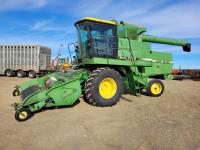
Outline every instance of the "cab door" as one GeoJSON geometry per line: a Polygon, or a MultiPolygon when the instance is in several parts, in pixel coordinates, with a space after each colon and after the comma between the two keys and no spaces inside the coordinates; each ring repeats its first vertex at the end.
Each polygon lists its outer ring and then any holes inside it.
{"type": "Polygon", "coordinates": [[[93,57],[116,58],[117,58],[118,43],[117,32],[117,27],[114,25],[105,24],[101,23],[95,23],[97,22],[90,24],[90,31],[92,39],[93,51],[93,57]]]}

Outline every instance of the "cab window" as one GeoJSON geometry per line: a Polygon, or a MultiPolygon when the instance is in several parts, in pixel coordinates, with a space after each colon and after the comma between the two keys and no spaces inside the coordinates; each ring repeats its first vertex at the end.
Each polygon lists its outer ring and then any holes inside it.
{"type": "Polygon", "coordinates": [[[101,24],[97,23],[93,23],[89,26],[89,30],[90,28],[93,44],[94,52],[94,56],[101,57],[114,57],[116,49],[115,45],[116,43],[115,39],[116,35],[115,34],[115,30],[113,25],[101,24]]]}

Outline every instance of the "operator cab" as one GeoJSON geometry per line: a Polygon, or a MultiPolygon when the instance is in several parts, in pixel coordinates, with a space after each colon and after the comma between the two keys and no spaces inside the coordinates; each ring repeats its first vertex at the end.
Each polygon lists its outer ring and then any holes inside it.
{"type": "Polygon", "coordinates": [[[77,28],[79,44],[79,48],[77,51],[78,59],[85,58],[97,57],[110,58],[117,58],[118,41],[117,34],[117,23],[113,21],[102,20],[94,18],[87,17],[82,19],[75,23],[76,28],[77,28]]]}

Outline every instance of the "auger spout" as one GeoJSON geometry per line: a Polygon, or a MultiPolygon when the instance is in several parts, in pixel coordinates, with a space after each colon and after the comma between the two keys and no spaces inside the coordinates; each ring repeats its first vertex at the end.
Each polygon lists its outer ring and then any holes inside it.
{"type": "Polygon", "coordinates": [[[147,35],[140,35],[141,40],[145,42],[157,43],[164,44],[179,46],[182,46],[183,47],[183,51],[190,52],[191,50],[191,44],[182,40],[173,39],[169,38],[164,38],[155,36],[147,35]]]}

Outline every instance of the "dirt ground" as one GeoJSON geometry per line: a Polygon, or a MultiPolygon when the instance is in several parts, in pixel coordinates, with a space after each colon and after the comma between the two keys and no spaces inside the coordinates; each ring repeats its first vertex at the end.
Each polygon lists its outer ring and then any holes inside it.
{"type": "Polygon", "coordinates": [[[136,97],[137,96],[123,95],[123,96],[117,105],[107,108],[101,108],[88,105],[87,103],[80,99],[80,103],[71,108],[53,109],[43,111],[34,115],[30,120],[23,122],[17,122],[14,118],[14,110],[11,106],[12,103],[19,101],[19,98],[13,98],[12,93],[13,87],[17,84],[30,79],[9,78],[0,76],[0,149],[3,150],[54,150],[58,149],[59,150],[65,149],[66,150],[87,150],[132,149],[140,150],[146,149],[157,150],[200,150],[200,81],[193,81],[189,80],[179,81],[164,81],[165,87],[165,92],[160,98],[154,98],[143,95],[136,97]]]}

